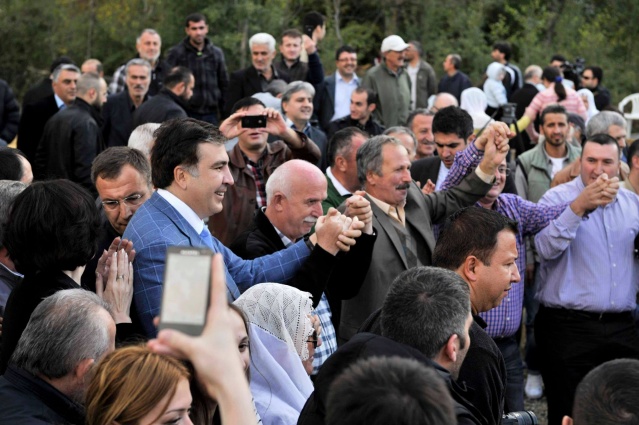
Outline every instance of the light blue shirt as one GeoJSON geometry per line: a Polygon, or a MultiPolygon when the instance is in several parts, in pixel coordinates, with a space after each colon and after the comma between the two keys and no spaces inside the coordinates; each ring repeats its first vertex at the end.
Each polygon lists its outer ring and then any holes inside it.
{"type": "MultiPolygon", "coordinates": [[[[639,260],[634,258],[634,240],[639,232],[639,197],[625,190],[620,190],[615,200],[607,206],[598,208],[583,218],[578,216],[569,208],[536,235],[535,242],[540,258],[540,287],[536,296],[543,305],[555,308],[564,308],[598,313],[631,311],[635,309],[637,292],[639,285],[639,260]]],[[[554,205],[574,200],[584,188],[582,178],[578,177],[572,181],[549,190],[540,200],[539,204],[554,205]]]]}
{"type": "Polygon", "coordinates": [[[66,108],[66,106],[62,99],[56,94],[54,92],[54,98],[56,102],[58,109],[62,108],[64,104],[66,108]]]}
{"type": "Polygon", "coordinates": [[[352,79],[348,82],[345,81],[340,74],[336,70],[335,77],[336,84],[335,87],[334,114],[331,121],[350,115],[350,102],[352,93],[360,84],[359,78],[354,74],[352,79]]]}
{"type": "Polygon", "coordinates": [[[177,210],[180,214],[191,226],[199,235],[201,233],[204,227],[204,223],[202,219],[184,202],[176,196],[170,192],[164,189],[157,189],[158,194],[168,202],[171,206],[177,210]]]}

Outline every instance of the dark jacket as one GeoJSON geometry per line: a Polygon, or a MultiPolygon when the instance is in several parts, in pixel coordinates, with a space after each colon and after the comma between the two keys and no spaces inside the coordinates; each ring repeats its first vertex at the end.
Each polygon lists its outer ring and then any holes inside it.
{"type": "MultiPolygon", "coordinates": [[[[261,84],[260,76],[254,67],[251,64],[250,66],[232,73],[230,77],[229,87],[225,99],[225,116],[230,115],[233,105],[238,101],[244,98],[263,91],[261,84]]],[[[273,79],[281,79],[288,83],[292,81],[287,73],[279,71],[273,66],[273,79]]]]}
{"type": "Polygon", "coordinates": [[[374,136],[381,135],[384,131],[386,127],[383,126],[374,119],[372,114],[369,119],[365,125],[361,125],[358,120],[351,119],[350,114],[344,117],[331,122],[328,127],[327,135],[329,139],[338,131],[348,127],[356,127],[364,131],[372,137],[374,136]]]}
{"type": "MultiPolygon", "coordinates": [[[[210,217],[208,226],[212,234],[226,246],[230,245],[243,231],[247,229],[252,221],[256,208],[256,186],[252,172],[248,169],[238,142],[229,153],[229,168],[235,184],[228,187],[223,203],[223,210],[219,213],[210,217]]],[[[320,152],[316,145],[303,134],[298,132],[305,145],[300,149],[292,149],[282,141],[278,141],[267,144],[262,171],[265,183],[275,169],[283,163],[291,159],[302,159],[314,164],[320,159],[320,152]]]]}
{"type": "Polygon", "coordinates": [[[4,314],[2,342],[2,349],[0,355],[0,375],[4,372],[22,334],[29,320],[32,313],[42,300],[60,290],[79,288],[78,284],[60,270],[51,270],[26,274],[21,284],[12,291],[7,302],[4,314]]]}
{"type": "Polygon", "coordinates": [[[347,343],[339,348],[333,355],[328,358],[320,370],[314,383],[315,390],[310,396],[302,410],[297,425],[321,425],[325,424],[326,406],[330,385],[344,370],[359,360],[375,357],[389,357],[394,356],[416,360],[430,368],[434,368],[445,382],[455,403],[454,406],[459,424],[480,424],[474,417],[475,410],[473,406],[464,399],[465,391],[452,380],[450,373],[415,349],[411,347],[381,336],[369,333],[361,333],[356,335],[347,343]]]}
{"type": "Polygon", "coordinates": [[[472,87],[472,84],[468,76],[464,72],[458,71],[452,76],[444,75],[440,81],[438,87],[438,93],[446,92],[451,94],[457,98],[458,102],[460,101],[461,92],[466,89],[472,87]]]}
{"type": "MultiPolygon", "coordinates": [[[[161,89],[163,85],[163,80],[168,73],[171,67],[166,61],[158,60],[155,67],[151,69],[151,77],[147,94],[150,96],[155,96],[161,89]]],[[[109,91],[113,94],[120,93],[126,89],[126,63],[125,63],[115,70],[113,78],[118,80],[114,82],[117,88],[113,91],[109,91]]],[[[140,58],[139,53],[135,58],[140,58]]],[[[114,84],[114,83],[111,83],[110,90],[114,84]]]]}
{"type": "Polygon", "coordinates": [[[36,155],[37,148],[40,142],[47,121],[59,110],[53,94],[52,94],[31,104],[24,105],[19,123],[17,147],[24,153],[31,164],[34,164],[36,155]]]}
{"type": "Polygon", "coordinates": [[[29,88],[29,89],[25,94],[22,100],[22,104],[23,108],[28,105],[33,104],[49,96],[52,96],[54,93],[52,86],[52,79],[48,76],[29,88]]]}
{"type": "Polygon", "coordinates": [[[142,104],[133,114],[133,123],[132,128],[134,129],[143,124],[150,123],[162,123],[168,120],[176,118],[187,118],[186,110],[187,105],[182,99],[167,88],[163,88],[157,95],[142,104]]]}
{"type": "Polygon", "coordinates": [[[596,108],[600,111],[605,110],[605,108],[611,104],[611,95],[608,89],[600,85],[595,88],[590,90],[593,92],[596,108]]]}
{"type": "Polygon", "coordinates": [[[85,421],[85,412],[83,406],[75,402],[46,382],[24,370],[11,366],[0,379],[0,398],[2,406],[2,413],[0,417],[0,425],[43,425],[47,424],[66,425],[83,425],[85,421]]]}
{"type": "Polygon", "coordinates": [[[288,67],[283,57],[281,57],[272,64],[277,70],[277,71],[288,75],[291,81],[306,81],[316,86],[320,84],[324,79],[324,70],[318,52],[308,55],[308,63],[301,62],[299,59],[290,67],[288,67]]]}
{"type": "MultiPolygon", "coordinates": [[[[63,272],[59,270],[49,270],[27,274],[21,284],[11,292],[5,309],[3,327],[2,343],[0,355],[0,374],[4,373],[21,336],[29,321],[31,314],[44,298],[52,295],[61,290],[82,288],[76,282],[63,272]]],[[[138,329],[135,324],[127,323],[116,324],[116,342],[136,341],[140,339],[138,329]]]]}
{"type": "MultiPolygon", "coordinates": [[[[525,83],[522,88],[514,92],[510,99],[511,102],[517,104],[515,114],[517,119],[520,119],[524,114],[526,109],[533,99],[539,92],[539,91],[535,85],[529,83],[525,83]]],[[[524,148],[524,150],[528,150],[533,147],[529,136],[525,129],[520,129],[519,136],[521,137],[524,148]]]]}
{"type": "Polygon", "coordinates": [[[316,163],[316,164],[323,173],[328,166],[327,162],[327,158],[328,142],[327,135],[319,128],[314,126],[310,126],[307,130],[306,134],[317,146],[319,148],[321,157],[316,163]]]}
{"type": "Polygon", "coordinates": [[[191,70],[194,76],[195,84],[192,97],[189,102],[190,110],[200,114],[209,114],[224,110],[226,94],[229,87],[229,79],[223,51],[212,43],[206,37],[203,51],[198,51],[189,41],[189,37],[187,37],[169,51],[167,61],[172,66],[183,66],[191,70]]]}
{"type": "Polygon", "coordinates": [[[0,79],[0,139],[4,140],[7,144],[11,143],[17,134],[20,117],[20,109],[13,92],[6,81],[0,79]]]}
{"type": "Polygon", "coordinates": [[[102,150],[103,142],[100,126],[102,119],[99,111],[78,97],[73,105],[59,112],[47,122],[37,152],[33,171],[36,179],[64,178],[78,183],[95,195],[97,194],[90,177],[91,165],[97,154],[102,150]]]}
{"type": "Polygon", "coordinates": [[[441,159],[437,156],[427,158],[419,159],[413,162],[410,170],[412,179],[421,183],[422,187],[426,184],[429,179],[434,183],[437,183],[438,174],[442,163],[441,159]]]}
{"type": "Polygon", "coordinates": [[[317,87],[316,94],[314,98],[314,111],[318,118],[320,126],[328,135],[329,127],[332,118],[335,113],[335,98],[336,80],[335,73],[325,78],[323,82],[317,87]]]}
{"type": "MultiPolygon", "coordinates": [[[[330,293],[335,300],[349,299],[356,295],[363,281],[370,264],[375,237],[367,234],[362,234],[350,251],[333,256],[320,247],[316,245],[309,258],[288,284],[301,290],[312,294],[314,307],[318,305],[322,292],[330,293]]],[[[241,234],[229,247],[236,254],[245,259],[252,259],[277,252],[286,248],[274,227],[262,210],[258,209],[249,228],[241,234]]]]}
{"type": "MultiPolygon", "coordinates": [[[[102,115],[104,119],[102,130],[105,147],[122,146],[127,146],[129,137],[134,128],[133,125],[133,115],[136,110],[136,108],[132,101],[127,89],[123,91],[109,96],[107,102],[103,105],[102,115]]],[[[143,100],[143,103],[149,100],[148,93],[143,100]]]]}

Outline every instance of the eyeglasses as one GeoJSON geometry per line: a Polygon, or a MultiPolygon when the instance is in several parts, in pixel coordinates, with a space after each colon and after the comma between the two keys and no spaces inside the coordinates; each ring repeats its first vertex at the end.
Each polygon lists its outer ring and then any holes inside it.
{"type": "Polygon", "coordinates": [[[115,210],[119,208],[120,202],[124,203],[126,205],[133,206],[137,206],[143,202],[142,197],[143,199],[143,194],[135,194],[122,199],[123,200],[107,200],[101,202],[105,209],[110,210],[115,210]]]}
{"type": "Polygon", "coordinates": [[[313,344],[313,348],[316,349],[318,345],[318,335],[316,330],[314,330],[312,336],[311,334],[307,340],[307,342],[308,342],[313,344]]]}
{"type": "Polygon", "coordinates": [[[501,174],[507,176],[509,176],[511,172],[509,168],[507,167],[500,167],[496,170],[501,174]]]}

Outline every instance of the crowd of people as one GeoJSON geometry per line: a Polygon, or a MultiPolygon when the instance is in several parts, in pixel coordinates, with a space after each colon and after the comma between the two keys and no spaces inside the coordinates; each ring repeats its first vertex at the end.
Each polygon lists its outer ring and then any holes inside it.
{"type": "Polygon", "coordinates": [[[263,32],[250,37],[251,66],[228,73],[223,50],[211,43],[206,17],[196,12],[185,19],[186,37],[162,58],[160,33],[145,28],[136,40],[137,55],[105,79],[101,61],[88,58],[80,67],[64,56],[53,62],[50,76],[31,88],[19,106],[6,82],[0,80],[0,381],[0,424],[344,424],[501,424],[505,414],[525,411],[524,399],[547,397],[549,425],[635,424],[639,416],[634,397],[639,371],[639,331],[636,323],[639,282],[639,143],[632,143],[623,114],[613,106],[599,66],[575,67],[557,54],[546,67],[528,65],[523,72],[511,61],[511,45],[495,42],[483,82],[475,85],[463,71],[461,55],[447,54],[439,82],[420,42],[389,34],[380,45],[381,60],[359,77],[357,51],[346,44],[335,51],[335,74],[326,75],[318,50],[326,31],[326,17],[313,11],[303,18],[303,31],[288,29],[278,39],[263,32]],[[206,249],[214,255],[203,271],[211,278],[207,296],[195,295],[194,270],[177,269],[179,298],[166,298],[167,251],[174,246],[206,249]],[[158,320],[168,302],[181,324],[188,324],[204,304],[197,336],[158,320]]]}

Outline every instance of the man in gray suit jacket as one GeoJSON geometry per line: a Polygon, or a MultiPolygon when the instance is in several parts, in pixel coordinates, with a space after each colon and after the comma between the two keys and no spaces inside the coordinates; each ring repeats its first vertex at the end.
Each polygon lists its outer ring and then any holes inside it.
{"type": "Polygon", "coordinates": [[[373,223],[377,237],[369,270],[358,296],[343,302],[339,336],[342,341],[350,339],[370,314],[381,307],[391,283],[398,274],[413,267],[430,265],[435,242],[431,225],[442,222],[448,216],[461,208],[471,205],[485,195],[492,186],[496,170],[508,151],[507,137],[510,130],[499,122],[492,131],[484,132],[476,144],[486,152],[484,158],[474,173],[470,173],[457,187],[423,196],[418,186],[411,180],[410,163],[406,149],[395,139],[388,136],[376,136],[360,147],[357,153],[358,178],[366,191],[373,211],[373,223]]]}

